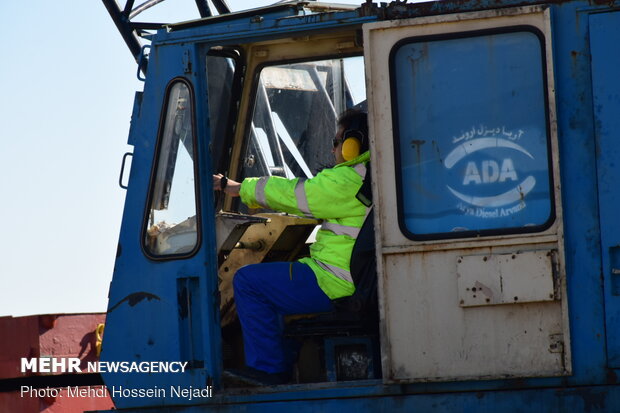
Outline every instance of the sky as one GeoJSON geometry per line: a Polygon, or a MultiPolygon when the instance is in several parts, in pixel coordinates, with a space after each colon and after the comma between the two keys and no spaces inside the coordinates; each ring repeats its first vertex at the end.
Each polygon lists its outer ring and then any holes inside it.
{"type": "MultiPolygon", "coordinates": [[[[0,317],[60,313],[106,312],[107,295],[112,276],[125,195],[118,182],[123,154],[133,149],[126,144],[135,91],[143,89],[143,83],[137,80],[134,60],[100,0],[33,0],[29,1],[0,1],[1,35],[0,50],[0,188],[0,317]]],[[[192,0],[168,0],[139,16],[136,21],[182,21],[199,17],[192,0]]],[[[274,3],[260,0],[227,0],[233,10],[257,7],[274,3]]],[[[338,3],[361,4],[365,0],[337,0],[338,3]]]]}

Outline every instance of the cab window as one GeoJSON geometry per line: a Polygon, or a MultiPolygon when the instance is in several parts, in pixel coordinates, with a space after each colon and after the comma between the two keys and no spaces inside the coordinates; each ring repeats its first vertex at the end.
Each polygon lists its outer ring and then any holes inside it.
{"type": "Polygon", "coordinates": [[[154,173],[144,241],[147,253],[152,256],[185,256],[197,249],[198,237],[196,210],[195,167],[194,162],[195,156],[193,101],[189,85],[185,81],[179,80],[172,83],[168,88],[157,151],[156,166],[154,173]]]}
{"type": "Polygon", "coordinates": [[[364,77],[363,57],[354,57],[294,63],[262,67],[255,93],[255,102],[241,170],[241,178],[253,176],[280,176],[288,178],[301,177],[311,178],[322,169],[333,166],[334,162],[331,143],[336,131],[336,122],[338,115],[347,109],[354,107],[365,108],[366,99],[364,77]]]}
{"type": "Polygon", "coordinates": [[[231,120],[234,116],[233,109],[238,98],[235,86],[239,83],[238,63],[239,53],[235,50],[222,50],[218,48],[210,51],[206,58],[206,71],[208,102],[211,158],[214,171],[223,171],[228,163],[229,147],[231,143],[226,137],[232,134],[231,120]]]}
{"type": "Polygon", "coordinates": [[[551,225],[554,217],[545,59],[543,35],[535,29],[518,27],[500,30],[406,39],[397,44],[391,54],[390,63],[393,103],[394,131],[400,227],[405,235],[415,240],[469,237],[483,235],[541,231],[551,225]]]}

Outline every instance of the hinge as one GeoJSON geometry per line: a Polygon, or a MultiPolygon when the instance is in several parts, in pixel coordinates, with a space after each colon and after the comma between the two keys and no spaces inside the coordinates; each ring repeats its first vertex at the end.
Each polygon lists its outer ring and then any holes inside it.
{"type": "Polygon", "coordinates": [[[192,73],[192,65],[190,51],[186,49],[183,55],[183,62],[184,70],[185,74],[189,74],[192,73]]]}

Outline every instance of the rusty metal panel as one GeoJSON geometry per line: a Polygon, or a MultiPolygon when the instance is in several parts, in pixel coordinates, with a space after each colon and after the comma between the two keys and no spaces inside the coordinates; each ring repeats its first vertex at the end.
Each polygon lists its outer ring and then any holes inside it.
{"type": "Polygon", "coordinates": [[[461,256],[457,258],[457,270],[459,301],[460,307],[465,307],[485,305],[510,304],[545,301],[553,301],[555,297],[553,253],[549,249],[540,251],[528,251],[500,254],[461,256]]]}

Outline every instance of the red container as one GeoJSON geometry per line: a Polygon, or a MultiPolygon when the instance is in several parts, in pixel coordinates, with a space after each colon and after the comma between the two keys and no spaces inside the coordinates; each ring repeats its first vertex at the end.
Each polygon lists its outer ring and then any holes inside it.
{"type": "MultiPolygon", "coordinates": [[[[62,374],[65,381],[68,377],[61,372],[51,373],[21,372],[21,359],[54,357],[58,359],[69,358],[79,358],[82,374],[87,373],[87,363],[97,361],[97,327],[105,322],[105,314],[55,314],[20,317],[0,317],[0,412],[32,413],[81,413],[88,410],[107,410],[115,407],[104,386],[80,386],[80,377],[75,377],[74,384],[68,387],[65,382],[57,383],[54,377],[62,374]],[[46,376],[42,386],[38,376],[46,376]]],[[[81,373],[69,373],[77,376],[81,373]]]]}

